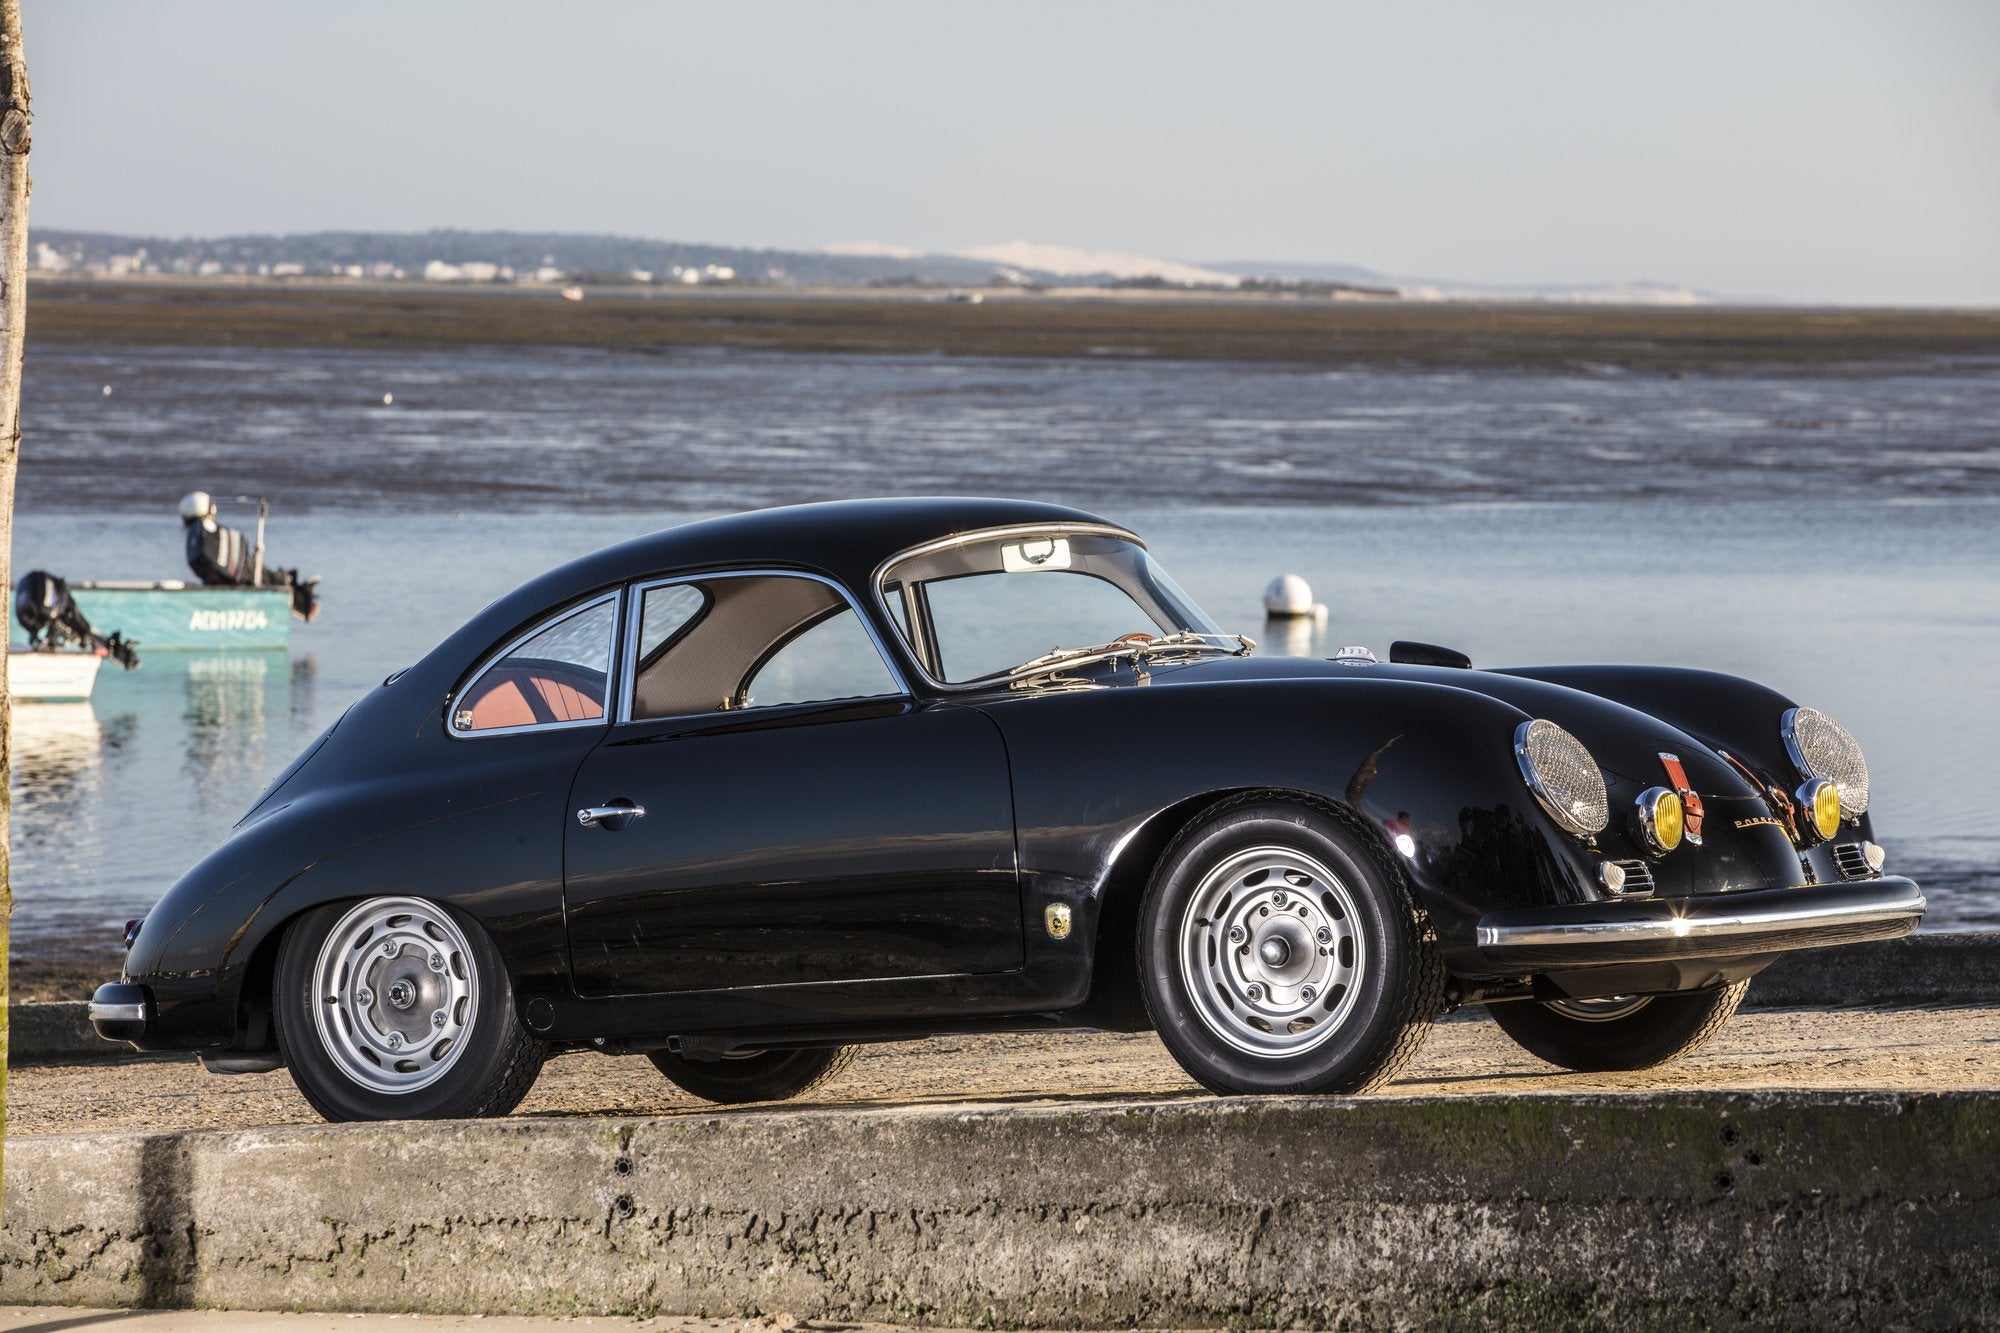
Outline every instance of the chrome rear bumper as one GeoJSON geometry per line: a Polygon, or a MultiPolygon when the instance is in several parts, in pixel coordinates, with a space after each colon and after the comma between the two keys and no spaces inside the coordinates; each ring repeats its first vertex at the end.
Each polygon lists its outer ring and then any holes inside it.
{"type": "Polygon", "coordinates": [[[1529,971],[1704,958],[1745,957],[1910,934],[1926,909],[1919,886],[1907,878],[1885,877],[1876,880],[1665,899],[1621,900],[1547,908],[1506,909],[1485,914],[1477,925],[1476,942],[1480,954],[1498,969],[1529,971]]]}
{"type": "Polygon", "coordinates": [[[98,988],[88,1006],[87,1015],[99,1036],[108,1041],[134,1041],[144,1037],[154,1018],[152,997],[145,987],[130,983],[109,983],[98,988]]]}

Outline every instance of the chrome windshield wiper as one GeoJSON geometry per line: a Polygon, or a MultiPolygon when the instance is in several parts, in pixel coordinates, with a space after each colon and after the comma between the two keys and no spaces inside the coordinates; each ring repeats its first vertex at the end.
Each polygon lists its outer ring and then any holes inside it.
{"type": "Polygon", "coordinates": [[[1138,642],[1116,642],[1085,647],[1056,649],[1047,654],[1010,668],[977,676],[964,683],[969,685],[1019,681],[1047,675],[1064,669],[1129,658],[1137,664],[1153,660],[1156,656],[1176,654],[1222,653],[1230,655],[1247,655],[1256,644],[1245,636],[1183,631],[1138,642]]]}

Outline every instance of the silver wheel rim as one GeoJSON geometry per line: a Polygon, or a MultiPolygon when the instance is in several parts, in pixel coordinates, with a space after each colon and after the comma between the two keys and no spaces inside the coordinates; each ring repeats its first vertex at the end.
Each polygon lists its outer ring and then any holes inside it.
{"type": "Polygon", "coordinates": [[[463,1053],[476,1018],[479,978],[465,935],[455,921],[438,905],[414,898],[376,898],[357,905],[338,921],[321,947],[313,970],[313,1015],[322,1047],[345,1076],[369,1091],[407,1095],[429,1086],[450,1070],[463,1053]]]}
{"type": "Polygon", "coordinates": [[[1549,1001],[1544,1002],[1548,1008],[1566,1017],[1583,1022],[1608,1022],[1626,1017],[1646,1007],[1653,997],[1625,995],[1594,999],[1549,1001]]]}
{"type": "Polygon", "coordinates": [[[1290,1058],[1321,1045],[1337,1032],[1356,1005],[1356,983],[1369,962],[1356,926],[1359,915],[1352,891],[1320,861],[1293,848],[1262,846],[1235,853],[1211,869],[1192,894],[1179,926],[1179,963],[1182,981],[1196,1015],[1210,1032],[1238,1051],[1264,1058],[1290,1058]]]}

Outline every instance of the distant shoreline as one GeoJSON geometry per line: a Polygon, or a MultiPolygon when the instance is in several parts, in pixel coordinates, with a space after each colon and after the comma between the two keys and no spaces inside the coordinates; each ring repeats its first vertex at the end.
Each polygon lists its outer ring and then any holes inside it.
{"type": "Polygon", "coordinates": [[[947,299],[942,291],[826,289],[587,290],[583,301],[564,300],[557,289],[319,280],[36,277],[30,282],[28,345],[67,344],[429,349],[459,346],[560,346],[636,352],[721,348],[787,353],[1226,361],[1405,368],[1573,372],[1607,368],[1659,374],[1783,370],[1814,374],[1922,373],[2000,359],[2000,311],[1898,310],[1710,306],[1680,307],[1401,302],[1260,294],[1097,290],[983,293],[980,302],[947,299]]]}

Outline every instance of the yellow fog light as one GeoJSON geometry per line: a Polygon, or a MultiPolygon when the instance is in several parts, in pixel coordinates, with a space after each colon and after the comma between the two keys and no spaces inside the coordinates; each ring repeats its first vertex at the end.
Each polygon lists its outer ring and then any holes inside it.
{"type": "Polygon", "coordinates": [[[1685,814],[1680,797],[1673,791],[1663,787],[1652,787],[1641,793],[1636,802],[1641,826],[1647,843],[1653,851],[1663,853],[1670,852],[1680,845],[1685,829],[1685,814]]]}
{"type": "Polygon", "coordinates": [[[1808,841],[1825,841],[1835,836],[1839,829],[1842,816],[1840,789],[1834,782],[1816,777],[1802,785],[1794,795],[1812,835],[1808,841]]]}

